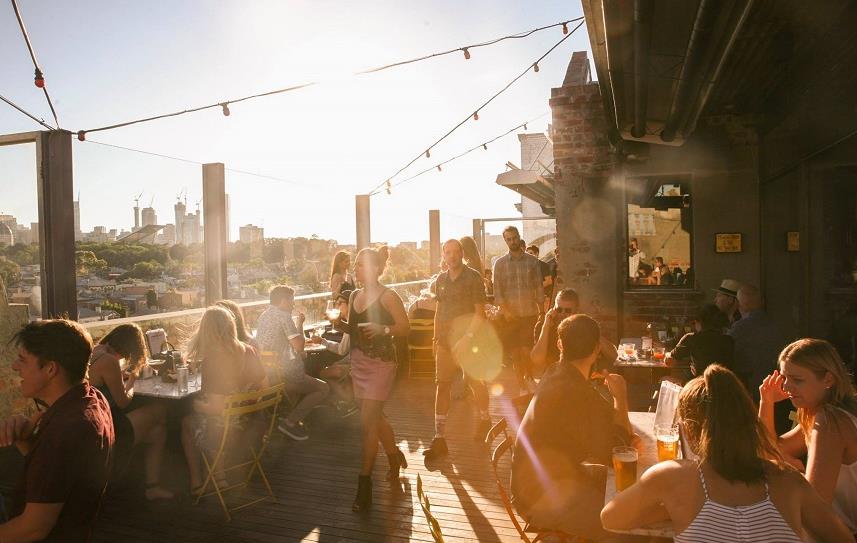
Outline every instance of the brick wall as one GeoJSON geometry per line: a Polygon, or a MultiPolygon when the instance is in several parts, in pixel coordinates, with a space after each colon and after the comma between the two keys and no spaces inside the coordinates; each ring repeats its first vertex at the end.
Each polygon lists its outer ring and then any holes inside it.
{"type": "Polygon", "coordinates": [[[615,157],[608,139],[608,125],[599,88],[589,77],[589,61],[585,52],[575,52],[572,56],[563,86],[552,89],[551,98],[556,204],[557,235],[560,252],[560,271],[563,281],[561,286],[575,288],[580,296],[583,311],[598,319],[608,337],[618,339],[618,321],[620,313],[619,281],[622,271],[623,242],[619,236],[620,228],[619,204],[622,200],[621,187],[610,181],[609,176],[615,164],[615,157]]]}

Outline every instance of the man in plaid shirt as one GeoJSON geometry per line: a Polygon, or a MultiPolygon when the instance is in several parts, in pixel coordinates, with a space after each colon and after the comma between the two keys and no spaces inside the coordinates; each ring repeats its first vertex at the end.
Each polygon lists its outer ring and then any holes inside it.
{"type": "Polygon", "coordinates": [[[525,252],[517,228],[509,225],[503,232],[503,237],[509,251],[495,262],[493,270],[494,286],[494,302],[500,309],[499,315],[504,319],[503,332],[504,347],[511,356],[515,367],[522,393],[528,393],[533,383],[529,353],[533,345],[533,331],[543,306],[544,294],[541,268],[539,259],[525,252]]]}

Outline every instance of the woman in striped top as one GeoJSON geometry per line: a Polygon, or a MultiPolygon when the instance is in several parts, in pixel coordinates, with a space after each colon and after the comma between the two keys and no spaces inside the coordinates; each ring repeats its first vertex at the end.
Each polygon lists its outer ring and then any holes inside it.
{"type": "Polygon", "coordinates": [[[676,532],[674,542],[739,543],[787,543],[805,541],[811,535],[818,542],[854,543],[849,531],[800,474],[787,466],[756,415],[752,401],[738,378],[730,371],[720,365],[710,365],[703,375],[690,381],[680,393],[678,412],[689,447],[699,457],[698,461],[683,460],[662,462],[648,470],[638,482],[616,496],[601,512],[602,523],[607,530],[627,530],[647,525],[659,520],[670,519],[676,532]]]}

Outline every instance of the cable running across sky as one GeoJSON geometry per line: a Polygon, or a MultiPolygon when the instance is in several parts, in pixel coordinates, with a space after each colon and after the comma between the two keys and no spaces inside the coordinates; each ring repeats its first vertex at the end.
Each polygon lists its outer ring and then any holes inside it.
{"type": "MultiPolygon", "coordinates": [[[[35,77],[34,82],[35,86],[42,89],[55,121],[56,126],[59,127],[60,125],[57,114],[50,97],[48,93],[44,77],[36,58],[35,53],[31,44],[29,36],[18,8],[16,0],[11,0],[12,5],[20,28],[31,58],[34,68],[35,77]]],[[[44,124],[43,122],[39,124],[44,124]]]]}
{"type": "Polygon", "coordinates": [[[482,104],[476,108],[473,112],[463,119],[437,140],[422,151],[392,175],[388,177],[370,190],[369,193],[373,193],[383,186],[390,183],[404,171],[422,157],[430,158],[430,150],[443,141],[471,119],[477,122],[479,112],[507,90],[531,70],[538,73],[539,69],[538,63],[543,60],[566,40],[572,36],[585,22],[581,20],[578,25],[555,44],[546,52],[532,63],[528,65],[526,69],[514,78],[507,84],[482,104]]]}
{"type": "MultiPolygon", "coordinates": [[[[229,105],[253,99],[295,91],[322,84],[324,81],[312,81],[305,83],[236,98],[222,100],[214,103],[173,112],[122,122],[100,127],[81,130],[77,131],[78,140],[84,141],[88,133],[110,130],[166,118],[173,117],[215,108],[220,108],[224,116],[229,116],[231,113],[229,105]]],[[[493,45],[506,40],[525,38],[535,33],[551,28],[562,27],[564,33],[567,37],[571,35],[568,31],[568,23],[580,22],[575,30],[582,25],[583,16],[568,20],[479,43],[463,46],[448,50],[388,64],[356,72],[350,75],[357,76],[370,74],[405,65],[455,53],[463,53],[465,59],[471,59],[470,50],[493,45]]],[[[537,64],[534,71],[538,71],[537,64]]]]}

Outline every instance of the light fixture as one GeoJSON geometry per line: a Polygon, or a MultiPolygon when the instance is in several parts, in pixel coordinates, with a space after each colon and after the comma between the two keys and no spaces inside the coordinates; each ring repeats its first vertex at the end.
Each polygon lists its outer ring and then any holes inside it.
{"type": "Polygon", "coordinates": [[[533,69],[535,73],[539,72],[540,69],[537,63],[534,63],[533,65],[533,69]]]}
{"type": "Polygon", "coordinates": [[[483,149],[487,151],[487,144],[484,144],[482,145],[483,149]]]}
{"type": "Polygon", "coordinates": [[[473,120],[476,121],[478,121],[479,120],[478,111],[473,113],[473,120]]]}
{"type": "Polygon", "coordinates": [[[425,154],[426,158],[430,158],[431,154],[430,156],[430,150],[426,150],[425,154]]]}
{"type": "Polygon", "coordinates": [[[463,48],[463,51],[465,59],[468,60],[471,58],[468,48],[463,48]]]}
{"type": "Polygon", "coordinates": [[[34,83],[36,87],[40,88],[44,88],[45,84],[45,81],[42,73],[37,67],[35,70],[35,74],[34,83]]]}
{"type": "Polygon", "coordinates": [[[221,104],[222,110],[222,112],[224,116],[230,116],[231,112],[228,106],[228,103],[223,103],[221,104]]]}
{"type": "Polygon", "coordinates": [[[441,166],[439,163],[437,166],[438,171],[441,172],[442,170],[441,166]]]}
{"type": "Polygon", "coordinates": [[[563,35],[568,34],[568,28],[567,23],[563,23],[562,26],[563,35]]]}
{"type": "Polygon", "coordinates": [[[77,139],[82,142],[83,141],[85,141],[86,136],[86,132],[82,130],[77,132],[77,139]]]}

